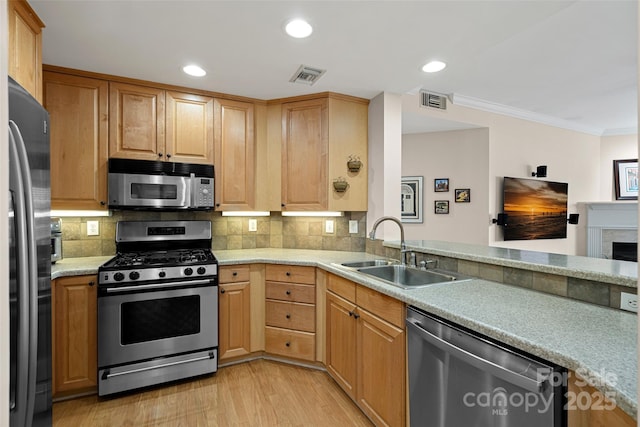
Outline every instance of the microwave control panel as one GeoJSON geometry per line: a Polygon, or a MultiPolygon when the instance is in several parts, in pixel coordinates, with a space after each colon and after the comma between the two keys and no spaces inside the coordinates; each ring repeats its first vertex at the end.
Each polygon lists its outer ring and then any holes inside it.
{"type": "Polygon", "coordinates": [[[193,180],[195,181],[194,190],[195,199],[194,201],[195,207],[214,207],[214,178],[202,178],[198,177],[193,180]]]}

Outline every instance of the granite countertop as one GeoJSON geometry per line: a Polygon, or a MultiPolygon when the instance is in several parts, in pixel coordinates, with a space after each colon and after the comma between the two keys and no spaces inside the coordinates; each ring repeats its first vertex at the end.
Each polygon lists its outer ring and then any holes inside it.
{"type": "MultiPolygon", "coordinates": [[[[634,262],[604,259],[515,249],[449,242],[424,240],[409,240],[405,242],[408,249],[424,253],[490,264],[559,275],[636,288],[638,279],[638,263],[634,262]]],[[[400,241],[396,242],[385,242],[383,245],[400,249],[400,241]]]]}
{"type": "MultiPolygon", "coordinates": [[[[419,289],[405,290],[339,265],[343,262],[379,259],[375,255],[358,252],[280,249],[249,249],[245,250],[223,250],[214,252],[221,266],[248,263],[271,263],[315,266],[368,287],[544,359],[578,372],[591,380],[595,387],[604,392],[613,392],[617,406],[637,420],[637,316],[634,314],[517,287],[479,279],[435,285],[419,289]]],[[[52,267],[52,278],[68,275],[95,274],[98,267],[111,257],[89,257],[62,260],[52,267]]],[[[489,258],[493,248],[478,257],[489,258]]],[[[435,249],[443,254],[451,249],[435,249]]],[[[511,250],[505,249],[506,253],[516,254],[511,250]]]]}

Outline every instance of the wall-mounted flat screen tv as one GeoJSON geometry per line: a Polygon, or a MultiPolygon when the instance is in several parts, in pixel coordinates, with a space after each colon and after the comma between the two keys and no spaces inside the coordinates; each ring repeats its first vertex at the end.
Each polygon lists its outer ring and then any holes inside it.
{"type": "Polygon", "coordinates": [[[504,229],[504,240],[558,239],[567,237],[567,223],[568,183],[563,183],[531,179],[504,177],[504,195],[503,212],[508,215],[504,229]]]}

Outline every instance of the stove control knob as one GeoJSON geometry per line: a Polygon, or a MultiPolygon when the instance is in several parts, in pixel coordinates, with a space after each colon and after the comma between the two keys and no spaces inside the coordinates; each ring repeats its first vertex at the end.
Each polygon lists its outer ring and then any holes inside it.
{"type": "Polygon", "coordinates": [[[159,272],[159,277],[162,278],[164,278],[166,276],[166,272],[162,271],[159,272]]]}
{"type": "Polygon", "coordinates": [[[135,271],[134,271],[129,274],[130,281],[131,280],[137,280],[140,276],[139,272],[135,271]]]}
{"type": "Polygon", "coordinates": [[[119,272],[118,272],[113,275],[115,281],[120,281],[124,280],[125,277],[123,273],[119,272]]]}
{"type": "Polygon", "coordinates": [[[204,275],[206,273],[206,269],[204,267],[200,267],[197,269],[197,273],[200,275],[204,275]]]}
{"type": "Polygon", "coordinates": [[[189,276],[193,274],[193,272],[192,268],[188,267],[186,269],[185,267],[184,274],[188,276],[189,276]]]}

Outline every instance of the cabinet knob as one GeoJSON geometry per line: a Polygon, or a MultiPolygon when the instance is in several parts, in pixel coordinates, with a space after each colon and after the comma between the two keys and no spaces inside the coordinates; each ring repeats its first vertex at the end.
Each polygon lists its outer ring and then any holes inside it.
{"type": "Polygon", "coordinates": [[[90,285],[88,286],[94,286],[95,284],[95,282],[94,281],[90,281],[88,284],[90,285]]]}
{"type": "Polygon", "coordinates": [[[227,291],[225,289],[221,288],[220,291],[221,294],[223,294],[227,291]]]}
{"type": "Polygon", "coordinates": [[[290,314],[286,314],[286,318],[289,319],[291,318],[291,315],[290,314]]]}
{"type": "Polygon", "coordinates": [[[216,207],[220,207],[220,203],[216,203],[216,207]]]}
{"type": "Polygon", "coordinates": [[[291,276],[291,273],[287,271],[286,274],[286,276],[291,276]]]}
{"type": "Polygon", "coordinates": [[[349,315],[351,318],[354,314],[354,312],[353,311],[349,311],[349,315]]]}
{"type": "Polygon", "coordinates": [[[171,158],[171,154],[166,154],[167,159],[168,158],[171,158]]]}
{"type": "Polygon", "coordinates": [[[290,347],[290,342],[288,341],[285,343],[286,347],[290,347]]]}
{"type": "Polygon", "coordinates": [[[164,154],[159,152],[158,155],[158,157],[162,157],[163,155],[164,154]]]}
{"type": "Polygon", "coordinates": [[[100,201],[100,205],[103,206],[107,205],[106,204],[106,202],[104,201],[100,201]]]}
{"type": "Polygon", "coordinates": [[[286,290],[286,295],[291,295],[291,291],[290,290],[286,290]]]}
{"type": "Polygon", "coordinates": [[[235,270],[232,274],[235,278],[238,274],[235,270]]]}
{"type": "Polygon", "coordinates": [[[355,319],[357,319],[361,316],[359,314],[355,313],[353,315],[355,319]]]}
{"type": "Polygon", "coordinates": [[[286,205],[283,203],[281,203],[281,207],[285,207],[286,205]]]}

